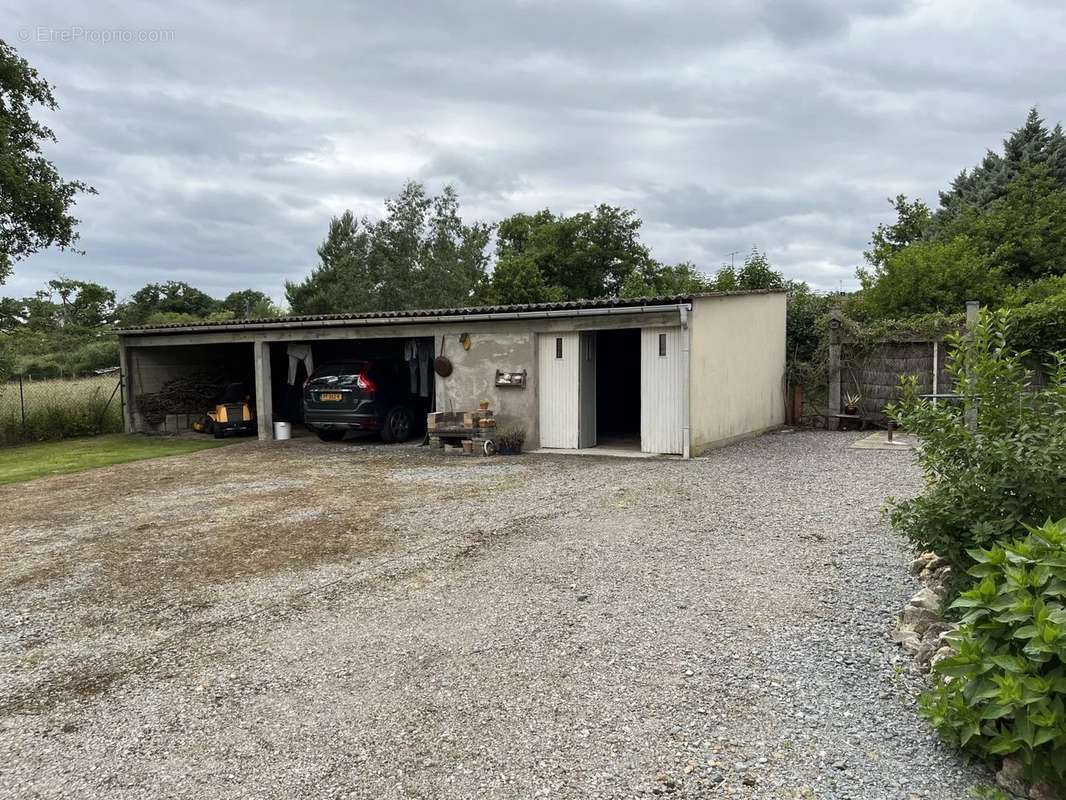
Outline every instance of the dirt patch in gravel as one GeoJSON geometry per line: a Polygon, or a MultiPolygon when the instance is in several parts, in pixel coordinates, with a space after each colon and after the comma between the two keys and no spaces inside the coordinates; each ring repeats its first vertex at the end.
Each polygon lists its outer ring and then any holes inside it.
{"type": "MultiPolygon", "coordinates": [[[[303,590],[305,576],[317,570],[328,580],[331,568],[355,563],[406,545],[393,522],[402,509],[417,510],[445,501],[457,482],[469,499],[508,475],[507,470],[481,472],[465,464],[440,465],[439,458],[420,466],[424,453],[407,449],[328,447],[304,440],[272,450],[256,443],[33,482],[0,490],[0,549],[9,555],[0,568],[0,603],[5,609],[0,641],[21,666],[14,680],[0,681],[0,709],[48,708],[68,696],[103,690],[117,677],[141,666],[130,662],[181,632],[256,611],[286,592],[303,590]]],[[[12,661],[0,655],[0,666],[13,667],[12,661]]]]}
{"type": "Polygon", "coordinates": [[[13,555],[0,568],[0,716],[0,796],[447,798],[696,798],[862,800],[958,800],[983,776],[943,746],[915,711],[915,695],[890,636],[897,608],[914,590],[908,558],[878,512],[885,495],[911,493],[921,477],[904,453],[850,449],[855,434],[768,435],[687,462],[533,456],[485,461],[429,454],[425,450],[294,441],[284,445],[249,445],[30,483],[0,493],[0,549],[13,555]]]}

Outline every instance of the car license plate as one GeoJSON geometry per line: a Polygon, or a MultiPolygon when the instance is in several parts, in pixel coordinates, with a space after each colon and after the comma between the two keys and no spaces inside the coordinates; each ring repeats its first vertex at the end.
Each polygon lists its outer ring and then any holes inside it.
{"type": "Polygon", "coordinates": [[[342,393],[319,393],[319,400],[325,402],[327,401],[338,402],[342,400],[342,393]]]}

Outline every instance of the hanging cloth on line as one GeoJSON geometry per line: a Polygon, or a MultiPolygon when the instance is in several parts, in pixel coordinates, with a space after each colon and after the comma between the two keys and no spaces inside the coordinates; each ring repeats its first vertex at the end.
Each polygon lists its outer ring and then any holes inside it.
{"type": "Polygon", "coordinates": [[[419,372],[420,388],[420,396],[426,398],[430,397],[430,365],[432,358],[432,343],[420,339],[417,344],[417,360],[419,372]]]}
{"type": "Polygon", "coordinates": [[[417,394],[418,388],[417,340],[409,339],[404,341],[404,359],[408,364],[410,380],[410,394],[417,394]]]}
{"type": "Polygon", "coordinates": [[[288,385],[295,385],[298,365],[302,360],[308,377],[312,374],[314,368],[312,354],[311,345],[304,343],[292,343],[287,346],[288,363],[288,385]]]}
{"type": "Polygon", "coordinates": [[[409,384],[411,395],[417,394],[422,397],[430,397],[430,366],[433,356],[432,344],[418,339],[409,339],[404,342],[403,356],[408,365],[409,373],[409,384]]]}

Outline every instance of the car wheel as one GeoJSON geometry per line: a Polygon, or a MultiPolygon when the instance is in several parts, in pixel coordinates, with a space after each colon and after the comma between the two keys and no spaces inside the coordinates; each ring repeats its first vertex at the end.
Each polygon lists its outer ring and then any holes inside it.
{"type": "Polygon", "coordinates": [[[316,433],[319,439],[324,442],[334,442],[339,441],[346,435],[344,430],[325,429],[327,430],[318,430],[316,433]]]}
{"type": "Polygon", "coordinates": [[[412,411],[405,406],[398,406],[393,408],[387,413],[381,431],[381,437],[384,442],[389,443],[405,442],[411,438],[414,426],[414,419],[412,411]]]}

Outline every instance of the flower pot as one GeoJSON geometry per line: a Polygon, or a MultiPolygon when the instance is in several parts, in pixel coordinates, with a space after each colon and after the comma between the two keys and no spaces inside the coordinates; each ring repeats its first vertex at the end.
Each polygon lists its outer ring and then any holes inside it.
{"type": "Polygon", "coordinates": [[[482,411],[486,411],[489,409],[489,405],[490,405],[488,401],[481,401],[479,404],[479,409],[482,411]]]}

